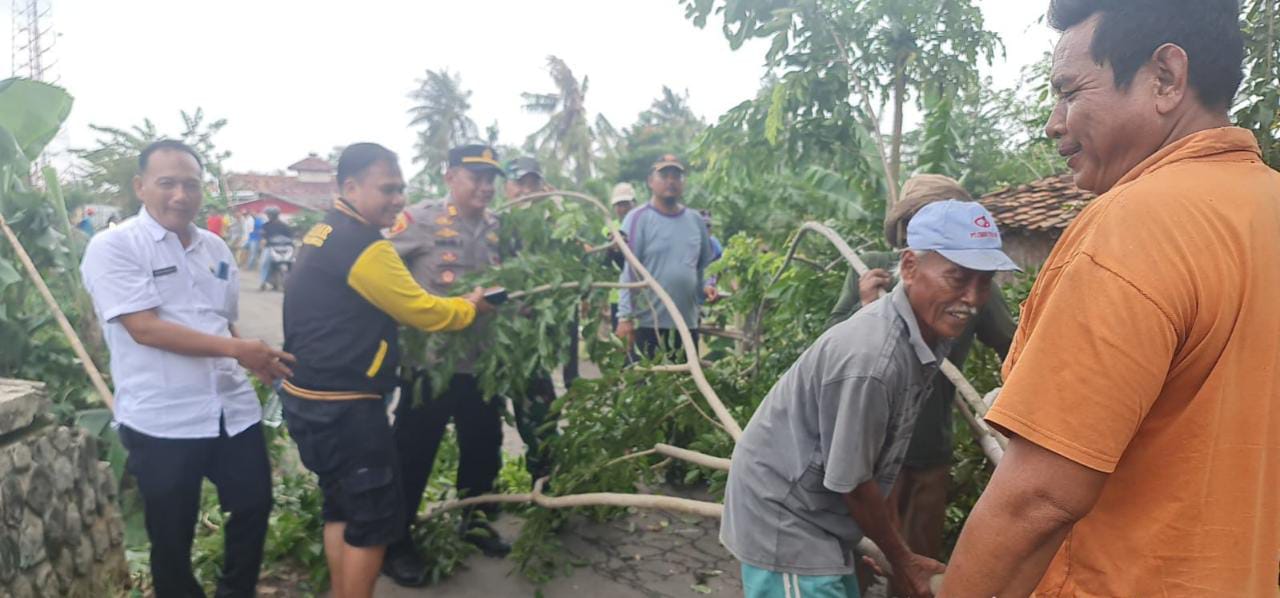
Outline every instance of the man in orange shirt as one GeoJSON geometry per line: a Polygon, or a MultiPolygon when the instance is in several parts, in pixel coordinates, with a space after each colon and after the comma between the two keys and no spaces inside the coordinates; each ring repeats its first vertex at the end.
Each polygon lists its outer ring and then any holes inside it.
{"type": "Polygon", "coordinates": [[[1241,80],[1242,44],[1236,0],[1052,0],[1048,22],[1063,34],[1055,51],[1051,82],[1059,100],[1047,126],[1081,187],[1101,194],[1061,237],[1029,297],[1004,372],[1007,383],[987,419],[1010,435],[1009,449],[965,526],[947,573],[941,596],[1277,596],[1277,561],[1280,557],[1280,175],[1263,164],[1253,134],[1229,125],[1228,111],[1241,80]]]}

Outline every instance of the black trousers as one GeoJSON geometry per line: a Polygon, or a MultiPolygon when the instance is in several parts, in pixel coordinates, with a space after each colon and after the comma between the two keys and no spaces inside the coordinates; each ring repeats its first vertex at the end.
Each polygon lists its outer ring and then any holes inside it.
{"type": "Polygon", "coordinates": [[[224,527],[224,562],[215,597],[253,597],[258,579],[269,515],[272,507],[270,464],[260,423],[254,425],[234,436],[227,436],[224,426],[218,438],[194,439],[170,439],[153,437],[121,425],[118,434],[128,453],[126,468],[136,479],[143,499],[146,529],[151,543],[150,566],[157,598],[206,596],[192,573],[191,553],[199,507],[202,479],[207,478],[216,486],[221,507],[231,514],[224,527]]]}
{"type": "Polygon", "coordinates": [[[450,420],[454,420],[459,450],[459,460],[456,484],[459,496],[471,496],[488,493],[492,490],[501,466],[502,422],[502,406],[498,400],[486,401],[479,390],[477,378],[473,375],[455,374],[443,396],[435,398],[424,397],[420,406],[414,406],[413,387],[419,378],[423,389],[430,389],[425,373],[415,371],[415,381],[402,385],[400,401],[397,410],[395,435],[404,492],[407,525],[405,535],[388,548],[394,553],[410,546],[408,529],[416,518],[440,443],[450,420]]]}
{"type": "MultiPolygon", "coordinates": [[[[663,355],[670,361],[677,363],[683,363],[687,360],[678,330],[671,329],[636,326],[635,331],[635,336],[632,361],[636,361],[642,357],[652,359],[659,354],[663,355]]],[[[692,339],[696,348],[699,341],[699,333],[695,330],[691,330],[692,339]]]]}
{"type": "Polygon", "coordinates": [[[531,382],[524,398],[512,400],[517,431],[526,445],[526,469],[534,480],[551,474],[552,463],[548,450],[547,443],[558,436],[558,430],[553,426],[544,431],[540,431],[549,419],[551,405],[557,399],[552,378],[548,374],[534,378],[531,382]]]}

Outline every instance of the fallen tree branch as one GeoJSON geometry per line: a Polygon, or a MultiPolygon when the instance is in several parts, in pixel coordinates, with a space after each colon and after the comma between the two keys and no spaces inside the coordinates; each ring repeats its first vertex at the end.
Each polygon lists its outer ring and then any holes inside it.
{"type": "MultiPolygon", "coordinates": [[[[531,295],[555,290],[559,290],[575,288],[580,288],[581,282],[567,282],[559,284],[545,284],[521,291],[517,291],[509,294],[509,299],[516,299],[531,295]]],[[[599,282],[590,284],[590,288],[617,289],[645,288],[647,286],[644,282],[632,283],[622,283],[599,282]]]]}
{"type": "Polygon", "coordinates": [[[621,456],[603,464],[599,469],[605,469],[618,463],[658,453],[656,448],[654,449],[649,449],[621,456]]]}
{"type": "MultiPolygon", "coordinates": [[[[888,575],[892,575],[892,567],[882,550],[868,538],[864,536],[855,547],[856,552],[873,560],[882,571],[888,575]]],[[[930,578],[930,586],[931,590],[935,595],[939,593],[942,586],[944,574],[936,574],[930,578]]]]}
{"type": "Polygon", "coordinates": [[[659,454],[690,462],[705,467],[725,471],[729,471],[731,460],[725,458],[717,457],[694,451],[666,444],[660,443],[655,446],[654,450],[659,454]]]}
{"type": "Polygon", "coordinates": [[[799,255],[793,256],[793,261],[801,263],[809,266],[819,271],[826,271],[826,269],[823,265],[819,263],[814,260],[799,255]]]}
{"type": "Polygon", "coordinates": [[[654,373],[686,373],[691,371],[690,365],[686,363],[687,364],[676,364],[658,365],[646,367],[637,367],[636,370],[654,373]]]}
{"type": "MultiPolygon", "coordinates": [[[[959,395],[967,406],[967,410],[971,410],[975,416],[974,421],[981,421],[980,418],[985,416],[987,411],[987,405],[980,394],[968,381],[956,366],[948,360],[944,360],[939,369],[955,387],[959,395]]],[[[1006,438],[983,423],[982,426],[987,434],[992,436],[1001,449],[1001,456],[1008,443],[1006,438]]]]}
{"type": "Polygon", "coordinates": [[[717,337],[730,339],[742,342],[749,342],[753,341],[743,331],[729,329],[707,328],[699,328],[699,334],[706,336],[717,337]]]}
{"type": "MultiPolygon", "coordinates": [[[[601,202],[592,196],[572,191],[554,191],[527,195],[502,206],[505,210],[555,197],[569,198],[595,207],[604,215],[613,245],[621,252],[634,273],[660,301],[669,314],[679,314],[679,310],[670,296],[635,255],[622,236],[617,226],[610,217],[610,210],[601,202]]],[[[736,442],[743,431],[710,385],[702,369],[696,344],[688,327],[682,318],[673,318],[685,352],[690,375],[727,433],[736,442]]]]}
{"type": "Polygon", "coordinates": [[[444,502],[436,505],[420,516],[418,520],[425,520],[449,511],[482,504],[509,503],[531,503],[541,507],[553,509],[598,506],[654,509],[686,513],[707,517],[720,518],[723,511],[723,505],[705,501],[659,495],[650,495],[604,492],[579,494],[553,497],[542,494],[542,489],[547,477],[537,479],[531,493],[503,495],[491,494],[444,502]]]}

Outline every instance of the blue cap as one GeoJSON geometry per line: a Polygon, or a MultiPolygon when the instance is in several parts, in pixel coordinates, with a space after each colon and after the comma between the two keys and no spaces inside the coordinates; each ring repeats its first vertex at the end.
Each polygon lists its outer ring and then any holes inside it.
{"type": "Polygon", "coordinates": [[[1022,271],[1002,250],[1002,240],[994,218],[987,209],[977,202],[967,202],[955,200],[946,200],[928,204],[920,209],[910,220],[907,227],[907,248],[921,251],[935,251],[960,266],[977,271],[1022,271]]]}

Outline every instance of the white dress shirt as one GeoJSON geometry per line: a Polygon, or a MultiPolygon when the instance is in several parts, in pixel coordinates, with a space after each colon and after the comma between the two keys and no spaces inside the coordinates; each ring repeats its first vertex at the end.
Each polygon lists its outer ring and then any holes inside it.
{"type": "Polygon", "coordinates": [[[238,270],[230,249],[220,237],[191,225],[192,243],[184,248],[176,234],[165,229],[143,208],[137,216],[92,237],[80,267],[83,281],[92,298],[110,353],[110,368],[116,390],[115,421],[148,435],[165,438],[210,438],[220,436],[219,421],[223,418],[227,435],[235,435],[262,419],[259,400],[245,372],[233,358],[189,357],[137,343],[117,318],[123,315],[154,309],[159,318],[206,334],[229,337],[231,324],[238,318],[238,270]]]}

